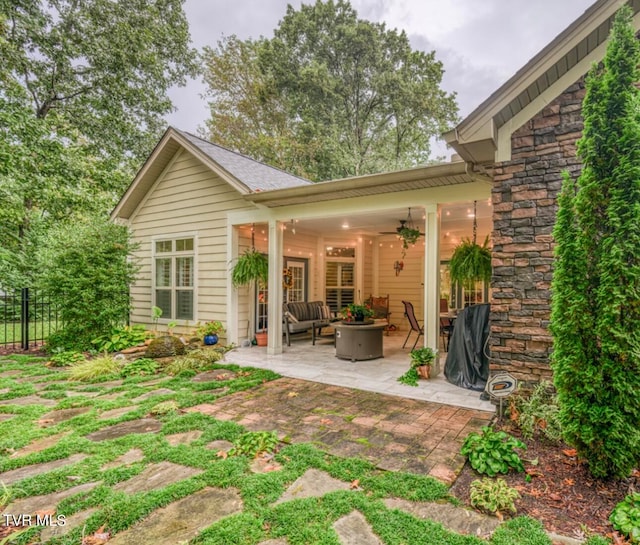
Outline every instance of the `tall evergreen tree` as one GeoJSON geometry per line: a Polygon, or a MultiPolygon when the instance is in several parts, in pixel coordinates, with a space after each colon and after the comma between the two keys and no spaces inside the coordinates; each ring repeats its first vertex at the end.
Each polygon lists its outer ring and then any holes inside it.
{"type": "Polygon", "coordinates": [[[558,220],[554,229],[557,259],[553,282],[552,332],[554,337],[553,368],[566,438],[587,461],[592,474],[599,477],[625,477],[640,463],[640,293],[640,92],[636,86],[640,79],[640,47],[631,23],[632,12],[626,5],[617,13],[603,63],[589,73],[583,108],[585,128],[577,149],[584,166],[575,191],[571,180],[566,179],[559,203],[558,220]]]}

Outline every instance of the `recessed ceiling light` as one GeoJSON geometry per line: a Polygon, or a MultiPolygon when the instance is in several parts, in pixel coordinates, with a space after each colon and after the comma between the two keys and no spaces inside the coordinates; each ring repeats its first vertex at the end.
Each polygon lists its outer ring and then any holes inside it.
{"type": "Polygon", "coordinates": [[[342,228],[344,229],[348,229],[349,227],[348,221],[347,223],[346,221],[342,224],[342,228]]]}

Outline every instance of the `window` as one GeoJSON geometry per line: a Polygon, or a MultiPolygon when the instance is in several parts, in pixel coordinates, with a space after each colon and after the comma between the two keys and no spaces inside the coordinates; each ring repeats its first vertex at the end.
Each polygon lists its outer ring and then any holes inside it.
{"type": "Polygon", "coordinates": [[[162,310],[162,318],[174,320],[194,320],[194,238],[190,237],[154,241],[154,295],[155,305],[162,310]]]}
{"type": "Polygon", "coordinates": [[[343,248],[327,247],[326,252],[326,268],[325,275],[326,301],[332,311],[337,312],[349,304],[355,302],[355,248],[343,248]]]}
{"type": "Polygon", "coordinates": [[[307,259],[285,258],[285,267],[291,274],[290,287],[284,290],[284,298],[285,302],[307,301],[307,259]]]}

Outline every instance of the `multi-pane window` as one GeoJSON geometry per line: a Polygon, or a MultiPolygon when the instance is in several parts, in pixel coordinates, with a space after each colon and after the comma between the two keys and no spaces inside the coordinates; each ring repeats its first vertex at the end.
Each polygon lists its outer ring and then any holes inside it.
{"type": "Polygon", "coordinates": [[[335,248],[331,247],[326,249],[326,265],[325,276],[326,298],[327,303],[334,312],[339,311],[347,305],[355,301],[355,248],[335,248]]]}
{"type": "Polygon", "coordinates": [[[155,273],[154,299],[155,305],[162,310],[162,318],[177,320],[194,320],[194,239],[189,237],[166,240],[158,240],[154,242],[154,263],[155,273]]]}

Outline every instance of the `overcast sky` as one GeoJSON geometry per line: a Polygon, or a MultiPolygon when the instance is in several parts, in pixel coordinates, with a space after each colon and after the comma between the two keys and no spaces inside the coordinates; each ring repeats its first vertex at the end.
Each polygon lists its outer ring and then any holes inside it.
{"type": "MultiPolygon", "coordinates": [[[[596,0],[350,0],[360,18],[386,23],[387,27],[405,30],[414,49],[429,51],[435,50],[437,59],[443,63],[445,71],[442,86],[446,91],[457,93],[461,117],[466,116],[549,42],[587,9],[596,0]]],[[[297,7],[301,4],[299,0],[186,0],[185,9],[190,25],[193,46],[199,49],[206,45],[214,46],[223,35],[236,35],[241,38],[271,37],[274,29],[285,14],[287,3],[297,7]]],[[[204,91],[204,85],[199,81],[191,81],[187,87],[172,90],[171,97],[178,110],[168,118],[169,124],[186,131],[196,132],[208,116],[205,100],[200,96],[204,91]]],[[[307,5],[316,0],[304,0],[307,5]]]]}

